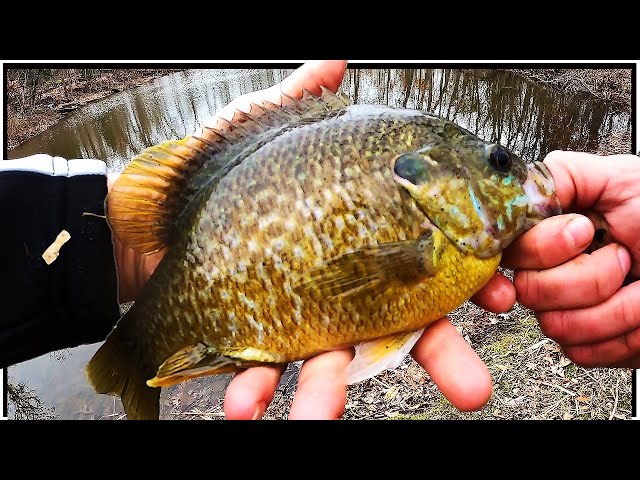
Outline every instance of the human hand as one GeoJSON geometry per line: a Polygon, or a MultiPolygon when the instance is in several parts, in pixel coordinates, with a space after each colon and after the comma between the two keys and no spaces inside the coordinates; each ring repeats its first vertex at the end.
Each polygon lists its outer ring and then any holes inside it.
{"type": "MultiPolygon", "coordinates": [[[[443,317],[428,328],[412,350],[412,355],[429,374],[447,398],[460,410],[477,410],[487,402],[492,392],[492,381],[488,370],[478,356],[447,319],[443,317]]],[[[289,415],[289,419],[338,419],[344,411],[346,400],[346,368],[353,356],[352,348],[322,354],[305,361],[301,369],[297,388],[289,415]]],[[[251,102],[259,103],[264,99],[278,104],[282,92],[293,97],[300,97],[303,88],[319,95],[321,84],[335,92],[343,79],[346,62],[339,61],[307,62],[277,86],[251,93],[236,99],[216,115],[231,119],[236,109],[248,111],[251,102]]],[[[264,367],[251,368],[236,375],[226,390],[224,409],[228,419],[245,419],[260,418],[272,400],[284,367],[264,367]]],[[[143,257],[114,239],[115,252],[120,280],[120,300],[125,301],[134,299],[162,258],[164,251],[143,257]]],[[[480,305],[490,304],[490,309],[497,312],[506,311],[514,304],[515,296],[509,280],[497,274],[486,289],[473,299],[480,305]]]]}
{"type": "Polygon", "coordinates": [[[594,225],[587,217],[574,213],[549,218],[532,228],[510,246],[503,257],[503,266],[515,269],[514,284],[519,302],[536,312],[543,333],[559,343],[566,356],[580,366],[640,368],[640,247],[640,158],[633,155],[598,156],[585,153],[554,151],[543,160],[553,175],[563,211],[584,213],[596,221],[603,217],[609,228],[608,235],[612,242],[590,254],[583,253],[594,237],[594,225]]]}

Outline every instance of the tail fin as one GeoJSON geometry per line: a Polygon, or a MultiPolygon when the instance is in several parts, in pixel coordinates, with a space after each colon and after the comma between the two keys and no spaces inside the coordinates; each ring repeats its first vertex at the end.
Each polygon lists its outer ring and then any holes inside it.
{"type": "Polygon", "coordinates": [[[142,419],[157,420],[159,416],[159,404],[160,388],[147,387],[146,380],[154,376],[153,372],[144,367],[132,343],[122,338],[122,328],[116,327],[86,366],[86,370],[89,381],[97,393],[118,395],[121,399],[128,419],[142,419]]]}

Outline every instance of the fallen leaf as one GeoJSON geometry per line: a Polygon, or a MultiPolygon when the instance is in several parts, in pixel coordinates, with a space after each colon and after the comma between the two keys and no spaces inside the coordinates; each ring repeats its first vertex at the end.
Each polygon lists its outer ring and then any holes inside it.
{"type": "Polygon", "coordinates": [[[563,367],[564,367],[572,363],[567,357],[563,357],[560,361],[560,366],[563,367]]]}
{"type": "Polygon", "coordinates": [[[397,385],[394,385],[385,393],[384,398],[387,400],[392,400],[396,395],[399,388],[397,385]]]}

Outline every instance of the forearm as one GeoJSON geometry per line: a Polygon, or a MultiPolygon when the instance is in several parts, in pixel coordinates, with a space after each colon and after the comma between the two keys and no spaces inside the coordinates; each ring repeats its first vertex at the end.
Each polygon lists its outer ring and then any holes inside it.
{"type": "Polygon", "coordinates": [[[107,190],[105,163],[95,160],[68,160],[39,155],[23,159],[0,162],[0,257],[1,261],[0,290],[0,368],[56,350],[104,340],[119,317],[116,270],[110,230],[104,218],[104,200],[107,190]],[[60,248],[58,257],[48,265],[41,256],[63,229],[70,233],[70,240],[60,248]]]}

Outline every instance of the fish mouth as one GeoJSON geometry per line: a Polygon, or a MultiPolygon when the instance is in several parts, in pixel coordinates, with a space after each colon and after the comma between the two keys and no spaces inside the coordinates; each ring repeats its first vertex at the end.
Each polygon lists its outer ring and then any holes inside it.
{"type": "Polygon", "coordinates": [[[528,199],[528,206],[526,228],[530,228],[544,219],[562,213],[561,205],[557,197],[553,176],[544,163],[536,161],[527,165],[528,176],[523,185],[528,199]]]}

